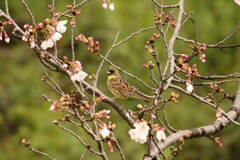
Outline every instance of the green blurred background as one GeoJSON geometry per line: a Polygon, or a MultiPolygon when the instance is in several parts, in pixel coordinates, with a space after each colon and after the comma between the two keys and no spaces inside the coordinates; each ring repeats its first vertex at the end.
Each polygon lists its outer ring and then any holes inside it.
{"type": "MultiPolygon", "coordinates": [[[[63,113],[53,113],[48,111],[50,104],[42,99],[42,95],[47,94],[50,98],[55,99],[59,98],[48,86],[41,81],[41,77],[45,71],[52,75],[65,91],[70,91],[73,87],[64,76],[56,73],[51,73],[43,67],[33,52],[28,47],[28,45],[12,38],[10,44],[0,43],[0,153],[0,160],[17,160],[46,159],[24,149],[20,143],[21,139],[25,138],[31,141],[32,145],[36,148],[46,152],[60,160],[73,159],[79,159],[84,150],[75,138],[51,124],[57,118],[63,113]]],[[[82,33],[88,36],[92,36],[101,43],[101,51],[104,55],[111,46],[118,31],[121,31],[118,39],[120,40],[140,29],[154,25],[154,15],[151,2],[146,0],[142,1],[136,0],[126,1],[112,0],[115,5],[115,11],[105,10],[101,7],[101,0],[89,2],[82,7],[82,13],[79,17],[77,23],[78,26],[75,31],[76,35],[82,33]]],[[[239,19],[239,7],[233,1],[194,0],[196,1],[185,1],[185,12],[193,11],[193,17],[198,33],[198,41],[210,44],[216,43],[226,37],[235,27],[239,19]]],[[[239,155],[240,145],[239,141],[240,137],[239,129],[233,125],[230,126],[217,134],[223,143],[223,147],[219,148],[215,143],[204,138],[187,141],[183,147],[183,152],[179,155],[178,159],[190,160],[208,160],[212,159],[225,160],[239,160],[239,155]]],[[[151,58],[144,48],[146,42],[156,30],[152,30],[143,33],[139,36],[135,37],[126,43],[114,49],[108,58],[124,69],[138,77],[150,85],[153,85],[148,76],[148,72],[141,67],[145,62],[145,57],[151,58]]],[[[214,122],[215,118],[215,111],[191,98],[184,96],[180,96],[181,103],[177,105],[175,104],[168,104],[166,108],[166,113],[170,124],[177,129],[185,129],[208,124],[214,122]]],[[[217,49],[210,49],[206,51],[206,63],[200,63],[196,60],[201,75],[220,74],[239,72],[240,68],[239,60],[240,58],[240,48],[235,48],[223,52],[217,49]]],[[[127,159],[141,159],[145,150],[145,145],[140,145],[131,141],[127,132],[130,129],[113,110],[111,114],[113,122],[117,123],[117,127],[115,133],[119,140],[127,159]]],[[[87,52],[85,45],[78,43],[76,46],[76,58],[81,61],[85,71],[89,73],[96,73],[96,69],[101,60],[95,55],[87,52]]],[[[36,18],[36,22],[41,22],[46,18],[50,16],[47,10],[47,5],[52,2],[48,0],[37,1],[25,0],[36,18]]],[[[27,14],[22,4],[18,1],[9,1],[10,15],[21,25],[31,22],[27,14]]],[[[71,57],[70,40],[68,36],[69,30],[64,35],[59,45],[59,54],[71,57]]],[[[105,64],[100,74],[98,87],[105,93],[110,96],[112,96],[106,88],[106,77],[105,72],[109,66],[105,64]]],[[[192,23],[187,23],[179,35],[189,38],[194,38],[194,32],[192,23]]],[[[188,45],[178,41],[174,49],[176,53],[189,53],[188,45]]],[[[72,2],[68,0],[63,1],[57,1],[57,11],[65,10],[67,4],[72,2]]],[[[230,85],[221,85],[228,93],[234,94],[236,90],[237,84],[230,85]]],[[[129,100],[124,104],[133,110],[139,102],[138,100],[129,100]]],[[[209,87],[202,89],[196,88],[196,92],[202,95],[206,95],[210,91],[209,87]]],[[[236,43],[240,41],[238,34],[226,43],[229,44],[236,43]]],[[[158,41],[158,50],[161,55],[160,59],[164,60],[161,47],[161,42],[158,41]]],[[[65,124],[83,136],[82,130],[65,124]]],[[[149,92],[135,81],[131,83],[139,86],[143,92],[149,92]]],[[[224,102],[223,108],[227,110],[232,103],[224,102]]],[[[121,159],[113,153],[110,153],[110,159],[121,159]]],[[[85,159],[92,159],[91,153],[86,153],[85,159]]],[[[0,0],[0,8],[4,10],[4,1],[0,0]]],[[[110,107],[102,103],[99,107],[109,109],[110,107]]],[[[172,0],[168,2],[174,4],[177,0],[172,0]]],[[[169,92],[165,92],[164,96],[169,96],[169,92]]],[[[95,160],[99,158],[94,156],[95,160]]],[[[124,77],[130,81],[128,77],[124,77]]]]}

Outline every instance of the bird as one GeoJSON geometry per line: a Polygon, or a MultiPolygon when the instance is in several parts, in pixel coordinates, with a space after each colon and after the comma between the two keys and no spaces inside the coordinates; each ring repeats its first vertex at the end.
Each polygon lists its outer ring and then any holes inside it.
{"type": "Polygon", "coordinates": [[[138,90],[136,87],[132,86],[122,77],[117,69],[112,66],[110,66],[107,72],[108,77],[107,78],[107,86],[110,91],[114,96],[113,98],[126,99],[131,98],[135,98],[139,99],[148,103],[152,101],[153,98],[149,97],[151,96],[146,95],[138,90]]]}

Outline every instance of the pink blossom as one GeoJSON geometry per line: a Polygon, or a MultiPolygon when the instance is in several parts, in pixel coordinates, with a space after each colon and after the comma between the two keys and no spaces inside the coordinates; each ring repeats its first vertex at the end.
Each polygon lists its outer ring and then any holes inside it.
{"type": "Polygon", "coordinates": [[[40,30],[41,29],[43,28],[44,24],[43,23],[39,23],[36,25],[36,29],[40,30]]]}
{"type": "Polygon", "coordinates": [[[188,94],[191,94],[193,92],[193,88],[194,89],[192,84],[190,84],[192,83],[188,81],[187,83],[186,81],[187,88],[186,89],[188,94]]]}
{"type": "Polygon", "coordinates": [[[88,43],[88,41],[84,35],[82,34],[78,35],[75,39],[75,40],[79,40],[85,42],[83,43],[88,43]]]}
{"type": "Polygon", "coordinates": [[[200,51],[205,51],[207,48],[205,43],[202,43],[200,46],[200,51]]]}
{"type": "Polygon", "coordinates": [[[72,28],[73,27],[76,27],[76,19],[74,18],[72,18],[70,23],[71,23],[72,28]]]}
{"type": "Polygon", "coordinates": [[[112,3],[109,4],[109,9],[113,11],[114,9],[114,4],[112,3]]]}
{"type": "Polygon", "coordinates": [[[206,54],[202,53],[199,55],[199,60],[200,58],[201,62],[205,62],[205,55],[206,54]]]}
{"type": "Polygon", "coordinates": [[[12,25],[13,24],[13,20],[8,20],[7,23],[8,25],[12,25]]]}
{"type": "Polygon", "coordinates": [[[0,31],[0,40],[1,42],[3,38],[2,34],[2,31],[0,31]]]}
{"type": "Polygon", "coordinates": [[[5,42],[8,43],[10,42],[10,38],[9,37],[5,37],[5,42]]]}
{"type": "Polygon", "coordinates": [[[214,140],[219,147],[223,147],[223,145],[221,141],[220,142],[220,137],[215,137],[214,140]]]}
{"type": "Polygon", "coordinates": [[[240,4],[240,0],[234,0],[234,2],[238,4],[239,6],[240,4]]]}
{"type": "Polygon", "coordinates": [[[77,15],[81,14],[81,10],[79,9],[80,10],[76,10],[75,13],[77,15]]]}
{"type": "Polygon", "coordinates": [[[50,106],[49,111],[51,111],[55,112],[59,107],[59,103],[60,102],[56,101],[50,106]]]}
{"type": "Polygon", "coordinates": [[[59,21],[57,25],[56,30],[61,33],[67,32],[66,31],[67,27],[65,25],[67,22],[67,20],[62,20],[64,21],[59,21]]]}
{"type": "Polygon", "coordinates": [[[107,144],[109,148],[109,151],[112,152],[113,152],[113,146],[110,140],[109,141],[108,139],[107,144]]]}
{"type": "Polygon", "coordinates": [[[10,41],[10,37],[9,39],[8,35],[6,31],[3,31],[6,44],[7,43],[11,42],[10,41]]]}
{"type": "Polygon", "coordinates": [[[223,113],[219,110],[217,110],[216,113],[216,117],[217,119],[221,118],[222,114],[223,113]]]}
{"type": "Polygon", "coordinates": [[[74,65],[73,65],[75,73],[76,72],[82,71],[82,67],[80,61],[74,61],[74,65]]]}
{"type": "Polygon", "coordinates": [[[181,68],[177,66],[176,65],[176,70],[177,72],[182,70],[181,69],[181,68]]]}
{"type": "Polygon", "coordinates": [[[155,119],[157,117],[153,114],[148,114],[148,115],[151,119],[155,119]]]}
{"type": "Polygon", "coordinates": [[[159,142],[164,141],[166,138],[166,136],[164,132],[165,129],[163,128],[159,128],[156,133],[156,137],[159,142]]]}
{"type": "Polygon", "coordinates": [[[183,61],[187,60],[189,56],[185,54],[181,54],[181,59],[182,57],[183,61]]]}
{"type": "Polygon", "coordinates": [[[67,64],[63,64],[62,67],[65,71],[66,70],[68,69],[68,65],[67,64]]]}
{"type": "Polygon", "coordinates": [[[87,73],[83,71],[80,71],[71,75],[71,79],[72,81],[76,81],[80,82],[84,80],[88,75],[87,73]]]}
{"type": "Polygon", "coordinates": [[[22,35],[22,40],[25,42],[27,42],[30,35],[30,34],[27,30],[23,36],[22,35]]]}
{"type": "Polygon", "coordinates": [[[109,136],[111,132],[110,131],[107,127],[105,123],[100,123],[99,126],[99,133],[104,139],[109,136]]]}
{"type": "Polygon", "coordinates": [[[46,40],[45,40],[41,43],[41,47],[43,50],[47,50],[45,49],[49,48],[53,47],[54,43],[52,39],[50,38],[46,40]]]}
{"type": "Polygon", "coordinates": [[[34,48],[36,44],[35,45],[35,40],[34,36],[31,36],[29,40],[30,48],[34,48]]]}
{"type": "Polygon", "coordinates": [[[30,27],[30,25],[29,24],[25,24],[23,27],[25,28],[23,29],[29,29],[30,27]]]}
{"type": "Polygon", "coordinates": [[[62,38],[62,34],[58,32],[55,32],[51,37],[51,39],[55,42],[61,39],[62,38]]]}
{"type": "Polygon", "coordinates": [[[102,7],[105,9],[107,9],[107,5],[108,6],[105,0],[102,0],[102,7]]]}
{"type": "Polygon", "coordinates": [[[103,110],[96,113],[95,114],[96,117],[99,118],[107,118],[107,119],[111,117],[108,115],[110,112],[110,110],[103,109],[103,110]]]}
{"type": "Polygon", "coordinates": [[[137,107],[138,109],[142,110],[143,108],[142,104],[138,104],[137,107]]]}
{"type": "Polygon", "coordinates": [[[134,125],[135,128],[134,129],[130,129],[129,134],[132,140],[136,141],[134,142],[139,142],[141,144],[145,143],[147,141],[147,137],[149,133],[150,127],[144,122],[137,121],[134,125]]]}

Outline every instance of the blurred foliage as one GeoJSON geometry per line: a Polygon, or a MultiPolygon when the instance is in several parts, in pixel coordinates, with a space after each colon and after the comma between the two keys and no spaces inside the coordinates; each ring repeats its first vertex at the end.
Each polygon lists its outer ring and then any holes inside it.
{"type": "MultiPolygon", "coordinates": [[[[44,68],[27,45],[11,37],[11,44],[0,43],[0,144],[0,159],[6,160],[27,159],[45,159],[30,152],[21,146],[20,142],[22,138],[29,139],[34,147],[46,152],[60,160],[69,159],[79,159],[84,150],[75,138],[50,123],[55,119],[63,113],[51,113],[48,111],[50,104],[43,100],[42,94],[46,94],[53,99],[58,98],[56,94],[45,84],[41,80],[41,76],[46,71],[57,80],[65,91],[69,91],[72,87],[65,77],[56,73],[51,73],[44,68]]],[[[121,32],[117,40],[121,40],[137,30],[154,25],[154,14],[150,0],[140,2],[136,0],[126,1],[111,0],[115,3],[115,11],[105,10],[101,7],[101,0],[89,2],[82,7],[82,13],[79,17],[77,23],[78,26],[75,31],[76,35],[82,33],[88,36],[92,36],[101,43],[101,53],[104,55],[111,46],[118,32],[121,32]]],[[[239,7],[233,1],[207,1],[195,0],[195,1],[185,1],[186,12],[194,11],[192,17],[194,19],[199,41],[213,44],[223,39],[230,34],[237,24],[239,20],[239,7]]],[[[184,150],[177,159],[191,160],[202,159],[235,160],[239,159],[240,143],[235,143],[239,140],[240,135],[235,126],[232,125],[216,135],[223,141],[223,148],[218,148],[216,144],[206,138],[185,141],[184,150]]],[[[152,85],[148,76],[148,72],[141,67],[145,62],[145,57],[151,58],[144,49],[145,44],[150,37],[157,30],[150,30],[137,36],[113,50],[108,58],[124,69],[152,85]]],[[[215,121],[215,111],[186,96],[180,96],[181,104],[168,104],[165,111],[170,124],[175,128],[180,129],[184,129],[208,124],[215,121]]],[[[200,74],[206,75],[217,74],[225,74],[233,72],[239,72],[240,49],[236,48],[227,50],[223,52],[217,49],[210,49],[206,51],[206,63],[203,64],[196,61],[200,74]]],[[[120,118],[114,110],[111,114],[113,122],[118,123],[114,134],[119,138],[119,142],[122,146],[127,159],[141,159],[144,153],[145,145],[140,145],[131,141],[128,133],[129,127],[118,118],[120,118]]],[[[86,47],[81,43],[77,43],[76,48],[76,56],[82,63],[85,71],[89,73],[95,73],[101,59],[95,55],[87,52],[86,47]]],[[[36,19],[36,23],[41,22],[50,15],[47,11],[48,0],[37,1],[25,0],[36,19]]],[[[10,13],[13,19],[22,25],[31,21],[22,4],[18,1],[9,1],[10,13]]],[[[71,58],[70,39],[67,35],[70,31],[69,29],[59,44],[58,43],[60,55],[65,55],[71,58]]],[[[112,96],[106,88],[106,77],[105,72],[109,66],[105,64],[100,74],[98,87],[105,93],[110,96],[112,96]]],[[[195,38],[193,23],[187,22],[182,29],[181,36],[193,39],[195,38]]],[[[190,53],[188,45],[181,42],[177,42],[175,48],[175,52],[180,53],[190,53]]],[[[72,1],[57,1],[56,11],[65,10],[66,5],[72,1]]],[[[237,84],[230,85],[221,85],[227,92],[234,94],[236,90],[237,84]]],[[[127,100],[125,106],[134,110],[139,101],[135,100],[127,100]]],[[[239,42],[239,34],[229,40],[228,44],[239,42]]],[[[205,95],[210,91],[207,87],[201,91],[196,88],[197,92],[205,95]]],[[[157,46],[160,54],[163,54],[160,39],[157,46]]],[[[82,130],[69,126],[78,133],[83,135],[82,130]]],[[[115,154],[110,152],[110,159],[117,159],[115,154]]],[[[224,108],[226,111],[231,104],[226,102],[224,108]]],[[[145,88],[141,88],[137,82],[131,81],[146,92],[145,88]]],[[[88,152],[85,159],[93,158],[88,152]]],[[[0,0],[0,6],[3,10],[3,0],[0,0]]],[[[165,97],[169,97],[170,91],[164,94],[165,97]]],[[[167,3],[175,4],[176,0],[173,0],[167,3]]],[[[98,107],[110,108],[103,104],[98,107]]],[[[96,160],[100,158],[93,156],[96,160]]],[[[130,81],[128,77],[124,77],[130,81]]]]}

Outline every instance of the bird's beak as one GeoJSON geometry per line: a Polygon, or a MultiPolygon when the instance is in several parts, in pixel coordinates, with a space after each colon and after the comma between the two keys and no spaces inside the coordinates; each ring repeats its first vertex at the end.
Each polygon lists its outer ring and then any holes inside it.
{"type": "Polygon", "coordinates": [[[106,73],[109,75],[112,73],[108,70],[106,73]]]}

